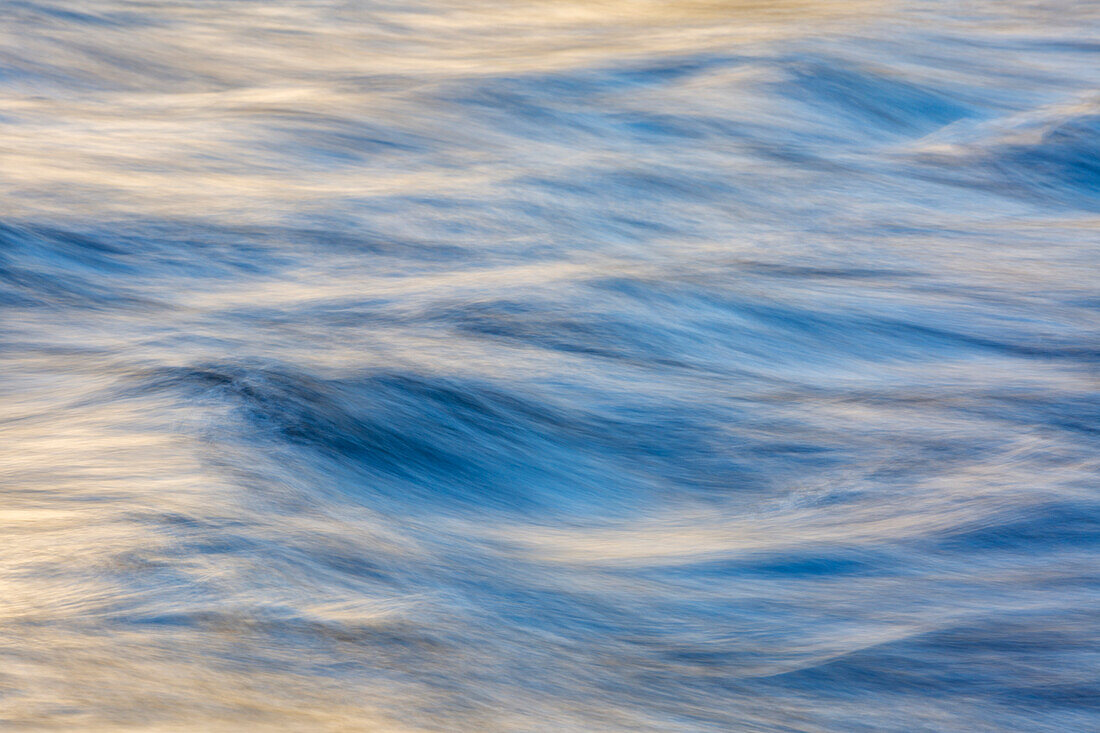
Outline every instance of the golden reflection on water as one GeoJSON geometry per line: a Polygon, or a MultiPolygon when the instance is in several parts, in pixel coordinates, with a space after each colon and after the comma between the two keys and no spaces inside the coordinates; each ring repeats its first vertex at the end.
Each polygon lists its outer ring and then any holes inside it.
{"type": "Polygon", "coordinates": [[[376,8],[353,3],[83,3],[92,16],[121,8],[129,21],[97,28],[94,33],[24,11],[5,47],[17,63],[45,76],[31,85],[13,84],[0,90],[0,104],[13,121],[0,144],[0,185],[8,212],[48,211],[54,217],[72,217],[85,210],[99,215],[192,216],[197,212],[229,222],[267,221],[287,210],[321,206],[335,197],[405,193],[446,194],[504,184],[515,169],[496,158],[485,159],[482,149],[511,142],[462,121],[461,110],[439,108],[423,93],[443,83],[488,76],[556,72],[683,54],[744,52],[754,45],[828,30],[828,24],[866,22],[869,13],[883,11],[881,2],[653,2],[431,3],[376,8]],[[445,165],[421,159],[413,166],[381,162],[363,169],[311,169],[309,162],[281,157],[278,121],[319,126],[362,116],[453,147],[445,165]],[[53,79],[72,85],[55,89],[53,79]]]}

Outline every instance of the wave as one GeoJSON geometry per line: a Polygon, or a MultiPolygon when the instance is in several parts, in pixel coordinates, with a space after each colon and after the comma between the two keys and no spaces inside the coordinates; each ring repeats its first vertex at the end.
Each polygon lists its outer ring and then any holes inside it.
{"type": "Polygon", "coordinates": [[[926,161],[936,166],[934,174],[966,185],[989,187],[1014,195],[1053,204],[1094,211],[1100,186],[1100,171],[1096,164],[1100,150],[1100,116],[1094,103],[1085,102],[1070,106],[1062,105],[1028,114],[1007,122],[1002,122],[982,139],[928,145],[923,155],[926,161]]]}

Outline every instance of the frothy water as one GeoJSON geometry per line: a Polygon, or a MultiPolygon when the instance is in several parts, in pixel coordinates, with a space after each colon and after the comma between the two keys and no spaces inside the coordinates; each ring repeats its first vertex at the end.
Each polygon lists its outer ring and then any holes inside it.
{"type": "Polygon", "coordinates": [[[1085,731],[1100,728],[1100,389],[1100,8],[1093,2],[531,1],[207,0],[7,0],[0,5],[0,348],[0,726],[14,730],[715,731],[1085,731]]]}

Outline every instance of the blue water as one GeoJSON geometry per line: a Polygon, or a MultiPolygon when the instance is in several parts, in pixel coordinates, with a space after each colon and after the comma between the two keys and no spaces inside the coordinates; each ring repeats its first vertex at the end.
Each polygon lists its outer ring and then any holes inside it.
{"type": "Polygon", "coordinates": [[[13,730],[148,731],[1096,731],[1100,718],[1100,4],[1083,1],[728,2],[435,0],[3,0],[0,20],[0,727],[13,730]]]}

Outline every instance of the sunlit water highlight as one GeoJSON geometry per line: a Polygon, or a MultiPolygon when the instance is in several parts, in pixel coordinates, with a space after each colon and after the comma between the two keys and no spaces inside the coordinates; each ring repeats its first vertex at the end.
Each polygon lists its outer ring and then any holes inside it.
{"type": "Polygon", "coordinates": [[[626,2],[4,0],[0,5],[0,537],[0,726],[15,730],[714,731],[1086,731],[1100,729],[1100,392],[1100,5],[1088,2],[626,2]]]}

